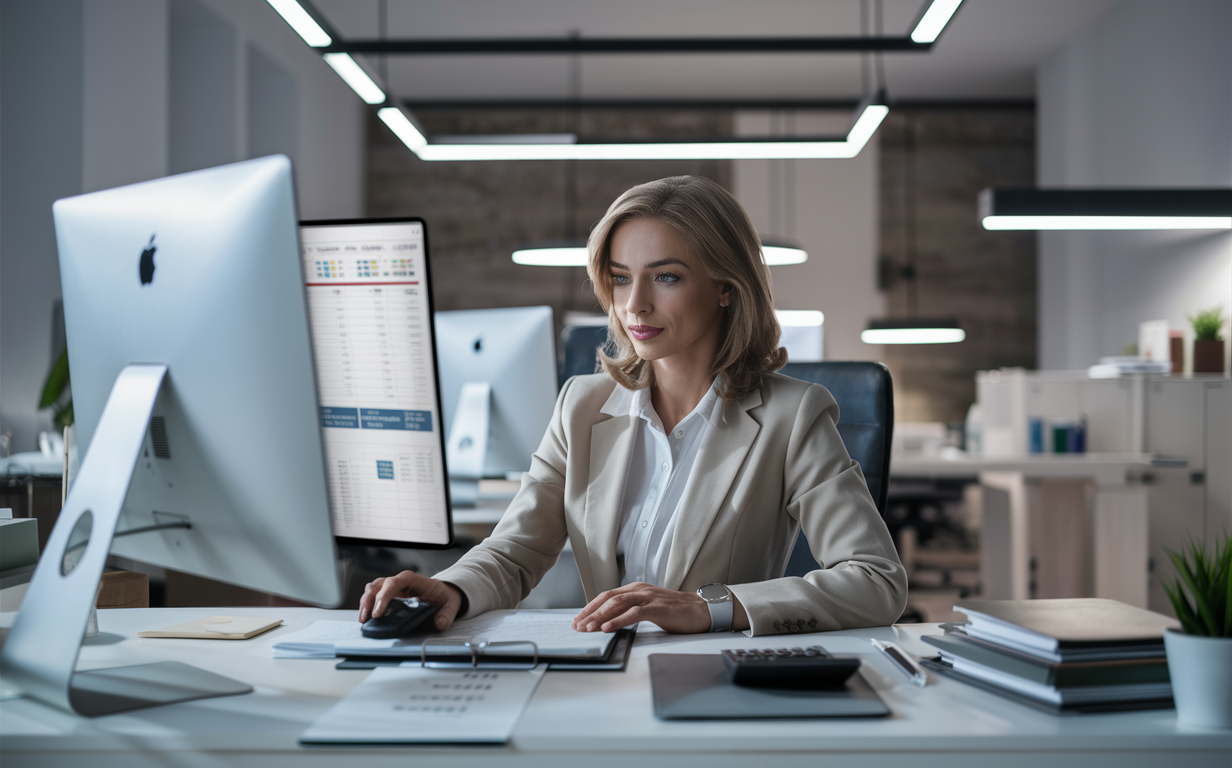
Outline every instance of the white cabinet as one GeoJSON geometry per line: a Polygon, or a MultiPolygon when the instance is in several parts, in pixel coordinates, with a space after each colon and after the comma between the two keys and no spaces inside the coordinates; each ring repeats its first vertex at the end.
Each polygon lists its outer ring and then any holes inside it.
{"type": "Polygon", "coordinates": [[[1206,507],[1206,533],[1209,541],[1220,534],[1232,535],[1232,381],[1226,380],[1205,382],[1206,422],[1204,475],[1206,507]]]}
{"type": "Polygon", "coordinates": [[[1205,387],[1203,381],[1193,379],[1152,379],[1147,383],[1145,405],[1145,451],[1186,458],[1192,470],[1202,471],[1205,461],[1205,387]]]}
{"type": "MultiPolygon", "coordinates": [[[[977,373],[977,395],[984,427],[984,458],[1041,459],[1028,456],[1030,419],[1085,420],[1087,454],[1154,454],[1186,460],[1185,467],[1152,466],[1123,480],[1124,488],[1095,482],[1091,504],[1073,504],[1082,494],[1074,488],[1040,486],[1024,491],[1021,507],[1030,510],[1029,552],[1004,552],[1007,558],[1026,558],[1038,568],[1027,585],[995,578],[986,586],[1016,595],[1059,596],[1077,592],[1111,595],[1124,591],[1127,603],[1145,601],[1152,610],[1172,613],[1161,584],[1175,576],[1164,549],[1178,550],[1189,540],[1207,540],[1232,531],[1232,379],[1219,376],[1133,376],[1114,379],[1090,379],[1082,372],[1030,372],[1017,368],[977,373]],[[1144,594],[1134,563],[1115,557],[1117,547],[1139,552],[1138,536],[1145,535],[1152,567],[1144,594]],[[1077,568],[1074,551],[1091,551],[1084,541],[1083,524],[1104,531],[1096,540],[1122,543],[1096,546],[1086,567],[1077,568]],[[1143,503],[1147,508],[1145,530],[1138,524],[1118,530],[1118,519],[1139,521],[1143,503]]],[[[995,533],[998,524],[995,503],[987,508],[995,533]]]]}
{"type": "Polygon", "coordinates": [[[1087,421],[1086,445],[1087,451],[1097,453],[1135,453],[1140,451],[1140,406],[1142,379],[1119,379],[1089,380],[1074,383],[1077,391],[1078,411],[1074,418],[1079,419],[1085,417],[1087,421]]]}

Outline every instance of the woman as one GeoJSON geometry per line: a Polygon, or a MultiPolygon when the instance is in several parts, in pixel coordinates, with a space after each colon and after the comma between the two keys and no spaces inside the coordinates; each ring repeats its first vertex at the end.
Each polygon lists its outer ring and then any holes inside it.
{"type": "Polygon", "coordinates": [[[858,465],[849,458],[837,431],[838,407],[826,389],[774,373],[785,361],[759,238],[747,215],[730,193],[711,181],[686,175],[634,186],[615,201],[590,236],[588,273],[608,320],[617,355],[600,357],[604,373],[572,378],[563,386],[549,427],[515,498],[491,536],[433,579],[406,571],[369,584],[361,601],[359,620],[382,614],[392,597],[420,596],[439,606],[436,627],[445,630],[456,618],[516,606],[555,562],[567,539],[571,543],[588,603],[573,620],[575,630],[608,632],[646,619],[673,633],[749,629],[755,635],[891,624],[905,605],[906,576],[858,465]],[[803,531],[821,568],[801,578],[781,577],[798,529],[803,531]]]}

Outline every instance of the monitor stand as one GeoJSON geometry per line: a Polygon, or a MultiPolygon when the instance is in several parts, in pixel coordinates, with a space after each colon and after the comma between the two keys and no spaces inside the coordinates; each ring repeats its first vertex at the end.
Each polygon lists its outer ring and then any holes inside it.
{"type": "Polygon", "coordinates": [[[0,671],[6,683],[21,689],[27,695],[64,710],[89,717],[187,700],[252,692],[250,685],[175,661],[76,672],[75,667],[104,566],[145,437],[155,403],[168,370],[164,365],[129,365],[117,377],[76,480],[53,529],[0,655],[0,671]]]}
{"type": "Polygon", "coordinates": [[[484,473],[491,420],[491,385],[486,382],[467,382],[462,385],[446,447],[446,462],[450,483],[450,501],[454,507],[476,507],[478,499],[478,484],[484,473]]]}

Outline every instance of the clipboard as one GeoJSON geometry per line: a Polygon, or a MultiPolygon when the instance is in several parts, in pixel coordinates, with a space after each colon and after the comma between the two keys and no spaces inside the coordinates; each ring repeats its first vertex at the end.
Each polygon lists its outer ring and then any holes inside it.
{"type": "Polygon", "coordinates": [[[600,657],[539,655],[484,655],[478,647],[469,660],[458,661],[456,657],[426,654],[422,660],[418,654],[403,657],[347,656],[337,663],[335,669],[369,670],[381,667],[419,666],[423,660],[437,666],[453,662],[459,666],[482,669],[487,668],[517,666],[531,667],[538,662],[546,662],[548,671],[624,671],[627,667],[636,634],[636,627],[627,627],[617,631],[605,655],[600,657]]]}

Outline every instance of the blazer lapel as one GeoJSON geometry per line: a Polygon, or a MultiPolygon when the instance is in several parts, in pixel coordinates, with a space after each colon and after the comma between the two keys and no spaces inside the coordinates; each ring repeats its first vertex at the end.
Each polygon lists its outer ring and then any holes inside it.
{"type": "Polygon", "coordinates": [[[616,552],[617,539],[619,535],[621,506],[632,454],[635,419],[624,414],[596,424],[592,427],[589,478],[586,494],[584,529],[587,552],[590,565],[590,574],[581,574],[588,600],[601,591],[619,586],[620,580],[616,552]]]}
{"type": "Polygon", "coordinates": [[[683,495],[682,504],[673,535],[663,587],[670,590],[678,590],[698,554],[715,518],[719,512],[760,429],[760,425],[747,412],[762,403],[760,391],[755,391],[737,404],[724,403],[721,423],[712,427],[714,431],[700,449],[683,495]]]}

